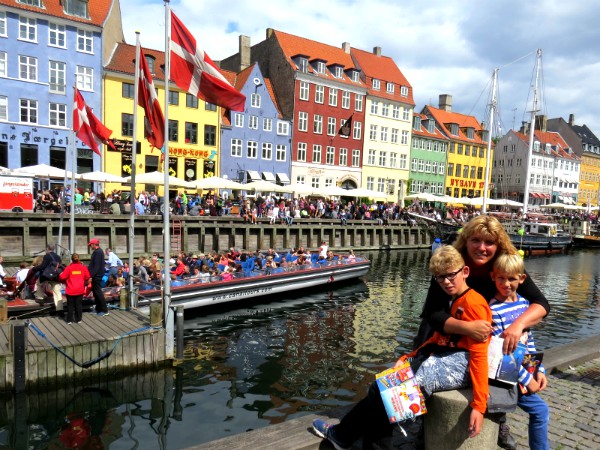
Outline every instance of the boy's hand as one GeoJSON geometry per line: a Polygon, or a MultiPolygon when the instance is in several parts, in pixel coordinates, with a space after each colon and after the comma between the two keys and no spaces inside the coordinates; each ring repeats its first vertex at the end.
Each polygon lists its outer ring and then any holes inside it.
{"type": "Polygon", "coordinates": [[[523,333],[523,327],[516,321],[503,331],[501,337],[504,337],[503,350],[503,354],[510,354],[514,352],[516,348],[523,333]]]}
{"type": "Polygon", "coordinates": [[[536,379],[532,377],[531,381],[527,384],[526,388],[528,392],[529,393],[533,394],[538,392],[540,389],[540,384],[536,379]]]}
{"type": "Polygon", "coordinates": [[[395,364],[394,367],[399,367],[403,365],[407,358],[407,355],[404,355],[400,357],[395,364]]]}
{"type": "Polygon", "coordinates": [[[544,390],[547,386],[547,378],[545,374],[541,372],[538,372],[537,375],[537,382],[539,385],[539,391],[540,391],[544,390]]]}
{"type": "Polygon", "coordinates": [[[482,413],[474,409],[473,408],[471,412],[468,432],[470,438],[477,436],[481,431],[484,417],[482,413]]]}
{"type": "Polygon", "coordinates": [[[464,325],[468,328],[467,336],[478,342],[482,342],[486,340],[490,335],[492,331],[492,327],[490,323],[483,320],[475,320],[473,321],[467,322],[466,321],[464,325]]]}

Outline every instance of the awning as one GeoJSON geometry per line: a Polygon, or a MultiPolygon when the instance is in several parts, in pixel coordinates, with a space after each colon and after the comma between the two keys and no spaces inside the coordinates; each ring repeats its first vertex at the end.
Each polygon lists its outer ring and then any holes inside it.
{"type": "Polygon", "coordinates": [[[551,198],[550,194],[543,194],[545,199],[549,199],[551,198]]]}
{"type": "Polygon", "coordinates": [[[277,173],[277,178],[280,183],[290,183],[290,180],[287,174],[283,173],[277,173]]]}
{"type": "Polygon", "coordinates": [[[262,175],[263,175],[263,179],[274,183],[276,181],[275,178],[275,177],[272,172],[263,172],[262,175]]]}
{"type": "Polygon", "coordinates": [[[249,170],[248,169],[247,173],[250,178],[251,181],[260,180],[261,178],[260,174],[257,171],[249,170]]]}
{"type": "Polygon", "coordinates": [[[536,193],[531,193],[531,196],[534,198],[540,198],[540,194],[536,193]]]}

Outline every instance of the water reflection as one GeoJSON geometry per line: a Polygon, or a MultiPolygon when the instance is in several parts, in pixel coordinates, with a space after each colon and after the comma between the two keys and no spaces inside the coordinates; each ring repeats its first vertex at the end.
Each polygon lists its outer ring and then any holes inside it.
{"type": "MultiPolygon", "coordinates": [[[[186,316],[186,336],[185,357],[173,371],[162,371],[98,383],[91,390],[71,389],[6,400],[0,414],[0,445],[10,448],[60,448],[77,443],[89,448],[133,449],[142,448],[178,449],[287,420],[311,412],[351,404],[363,395],[374,373],[389,365],[397,356],[410,348],[429,281],[427,251],[404,251],[398,252],[371,253],[372,267],[365,280],[341,286],[331,291],[308,291],[294,297],[285,295],[274,301],[199,313],[194,317],[186,316]]],[[[598,304],[600,285],[600,269],[596,263],[598,252],[579,251],[571,255],[531,258],[526,261],[527,270],[550,300],[554,311],[535,332],[538,346],[544,348],[600,332],[600,311],[598,304]]]]}

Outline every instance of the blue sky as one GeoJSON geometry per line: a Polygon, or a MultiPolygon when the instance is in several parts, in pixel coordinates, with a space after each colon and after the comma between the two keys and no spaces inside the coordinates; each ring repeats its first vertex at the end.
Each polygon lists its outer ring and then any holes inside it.
{"type": "MultiPolygon", "coordinates": [[[[433,0],[422,2],[372,0],[368,2],[327,0],[241,0],[230,2],[211,0],[174,0],[170,6],[193,34],[197,41],[213,60],[219,60],[237,52],[239,34],[250,36],[253,45],[264,40],[268,27],[335,46],[348,42],[354,47],[369,51],[379,45],[384,55],[392,57],[412,85],[418,112],[426,104],[437,106],[439,94],[452,94],[455,111],[476,116],[480,121],[488,119],[489,88],[494,68],[499,68],[499,124],[503,133],[527,120],[531,109],[531,91],[536,48],[543,51],[540,85],[540,112],[550,118],[575,116],[575,124],[585,124],[600,137],[600,36],[600,8],[591,0],[572,2],[541,0],[534,2],[511,0],[482,1],[472,0],[433,0]]],[[[128,43],[135,44],[135,31],[139,29],[142,46],[164,50],[164,3],[156,0],[121,0],[125,38],[128,43]]]]}

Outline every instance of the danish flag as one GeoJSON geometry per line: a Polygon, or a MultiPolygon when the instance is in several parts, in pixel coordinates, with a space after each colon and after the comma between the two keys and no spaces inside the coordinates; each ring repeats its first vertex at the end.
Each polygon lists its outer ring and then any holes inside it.
{"type": "Polygon", "coordinates": [[[179,88],[210,103],[236,111],[244,111],[246,97],[235,89],[224,77],[210,58],[203,50],[198,47],[194,37],[171,10],[171,30],[170,53],[171,60],[170,77],[179,88]]]}
{"type": "Polygon", "coordinates": [[[163,148],[165,122],[162,110],[159,103],[151,74],[146,60],[140,46],[138,57],[140,67],[138,89],[138,104],[145,110],[144,127],[145,136],[152,146],[159,149],[163,148]]]}
{"type": "Polygon", "coordinates": [[[78,138],[89,147],[97,154],[102,156],[98,145],[105,144],[116,150],[115,146],[109,138],[113,131],[103,125],[101,121],[93,114],[92,110],[85,102],[79,90],[75,87],[74,99],[73,122],[73,129],[78,138]]]}

